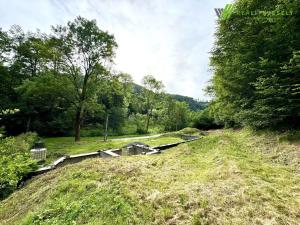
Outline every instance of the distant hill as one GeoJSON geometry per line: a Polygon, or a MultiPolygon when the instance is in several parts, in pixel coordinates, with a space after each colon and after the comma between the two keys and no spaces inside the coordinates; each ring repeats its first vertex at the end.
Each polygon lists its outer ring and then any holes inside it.
{"type": "Polygon", "coordinates": [[[141,93],[144,87],[143,87],[140,85],[133,83],[133,92],[136,93],[141,93]]]}
{"type": "Polygon", "coordinates": [[[189,106],[190,109],[194,111],[197,111],[205,109],[208,105],[208,102],[205,102],[199,101],[191,97],[179,95],[169,94],[176,100],[182,102],[187,102],[189,106]]]}
{"type": "MultiPolygon", "coordinates": [[[[186,102],[189,106],[190,109],[194,111],[197,111],[205,109],[208,105],[208,102],[199,101],[191,97],[174,94],[167,94],[169,95],[174,99],[181,102],[186,102]]],[[[141,93],[143,88],[145,88],[140,85],[136,84],[134,84],[133,89],[134,89],[134,93],[141,93]]]]}

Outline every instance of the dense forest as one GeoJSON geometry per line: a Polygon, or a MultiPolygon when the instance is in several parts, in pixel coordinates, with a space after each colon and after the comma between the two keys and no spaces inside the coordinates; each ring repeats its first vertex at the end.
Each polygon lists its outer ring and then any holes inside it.
{"type": "Polygon", "coordinates": [[[43,136],[59,136],[74,135],[76,140],[80,140],[80,136],[91,136],[113,134],[148,133],[151,129],[156,132],[177,130],[192,124],[198,111],[206,107],[206,103],[199,102],[191,98],[177,95],[173,96],[165,93],[163,84],[150,75],[144,77],[142,86],[134,84],[130,75],[116,71],[113,67],[113,61],[117,44],[113,35],[103,31],[98,27],[95,21],[79,17],[65,26],[52,26],[52,34],[44,34],[39,31],[25,33],[20,26],[14,26],[8,31],[1,31],[0,41],[1,45],[0,80],[1,78],[0,110],[15,110],[14,113],[2,113],[1,125],[7,135],[15,135],[25,132],[33,131],[43,136]]]}
{"type": "Polygon", "coordinates": [[[300,126],[300,20],[300,2],[296,0],[289,0],[271,1],[267,0],[257,1],[249,1],[241,0],[235,2],[233,14],[227,19],[219,21],[215,35],[216,39],[211,58],[211,64],[214,74],[210,85],[207,89],[208,93],[212,95],[214,99],[209,107],[210,114],[218,124],[224,124],[228,127],[249,126],[256,129],[267,128],[294,128],[300,126]]]}

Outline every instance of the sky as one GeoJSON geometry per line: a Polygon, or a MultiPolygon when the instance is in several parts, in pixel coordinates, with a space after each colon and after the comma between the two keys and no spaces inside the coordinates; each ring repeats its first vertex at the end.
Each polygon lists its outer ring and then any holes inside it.
{"type": "Polygon", "coordinates": [[[208,0],[0,0],[0,27],[5,30],[9,29],[11,25],[18,24],[26,31],[39,29],[43,32],[49,33],[52,25],[65,24],[79,15],[89,19],[96,19],[98,25],[101,29],[114,35],[118,45],[115,61],[115,69],[121,72],[129,73],[135,82],[141,84],[142,76],[150,74],[164,83],[166,92],[188,96],[201,100],[209,100],[203,89],[205,88],[212,76],[212,72],[209,66],[209,53],[213,46],[217,17],[213,8],[223,8],[231,0],[220,0],[216,1],[208,0]]]}

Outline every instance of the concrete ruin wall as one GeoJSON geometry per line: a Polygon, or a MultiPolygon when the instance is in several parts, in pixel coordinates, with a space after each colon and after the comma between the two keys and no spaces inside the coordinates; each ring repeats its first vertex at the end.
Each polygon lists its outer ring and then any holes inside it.
{"type": "Polygon", "coordinates": [[[54,169],[65,165],[70,164],[76,163],[89,158],[93,158],[100,157],[102,158],[115,157],[137,155],[143,154],[148,155],[157,154],[161,153],[161,151],[177,146],[180,144],[192,141],[199,139],[199,137],[190,136],[190,138],[186,138],[184,141],[157,146],[155,147],[150,147],[143,145],[134,145],[127,148],[119,149],[111,149],[107,150],[88,153],[73,155],[68,156],[64,156],[58,159],[48,166],[40,168],[40,169],[29,174],[25,179],[26,180],[30,179],[31,177],[46,173],[54,169]]]}

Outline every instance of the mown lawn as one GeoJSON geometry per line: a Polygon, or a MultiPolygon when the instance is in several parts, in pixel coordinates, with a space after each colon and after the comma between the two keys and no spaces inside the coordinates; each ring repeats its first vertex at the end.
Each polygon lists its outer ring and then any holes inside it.
{"type": "Polygon", "coordinates": [[[181,141],[183,139],[176,137],[155,137],[145,138],[142,136],[132,137],[134,136],[116,136],[106,142],[103,141],[103,137],[83,137],[80,142],[75,142],[73,137],[66,137],[44,138],[43,140],[47,149],[47,159],[46,164],[50,163],[56,159],[65,155],[77,154],[102,150],[117,148],[119,148],[129,143],[138,141],[153,146],[181,141]],[[128,140],[120,140],[120,138],[135,138],[128,140]]]}
{"type": "Polygon", "coordinates": [[[159,155],[123,157],[116,159],[92,159],[57,169],[47,174],[35,178],[24,187],[0,203],[0,224],[101,224],[117,225],[128,224],[229,224],[300,224],[300,191],[299,147],[298,143],[283,140],[277,135],[255,135],[246,131],[215,131],[199,140],[173,148],[159,155]]]}

